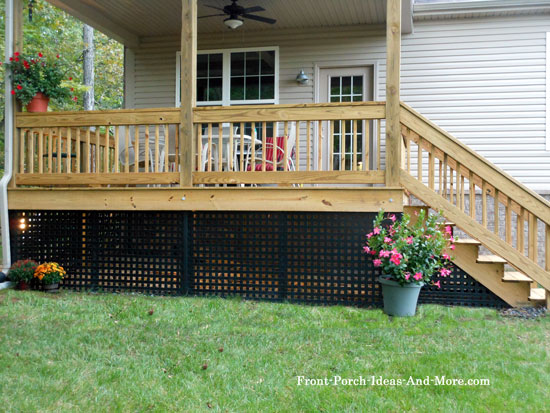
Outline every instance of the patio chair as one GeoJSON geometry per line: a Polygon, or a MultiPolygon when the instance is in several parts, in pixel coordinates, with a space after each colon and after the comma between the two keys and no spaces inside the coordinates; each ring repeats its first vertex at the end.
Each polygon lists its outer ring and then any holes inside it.
{"type": "MultiPolygon", "coordinates": [[[[275,146],[274,143],[274,137],[266,137],[265,154],[266,162],[265,171],[284,170],[284,160],[285,156],[284,147],[284,136],[277,136],[275,146]],[[275,151],[275,165],[273,161],[274,149],[275,151]]],[[[292,158],[295,156],[296,132],[296,123],[291,121],[287,141],[287,146],[289,153],[287,158],[288,166],[288,170],[295,170],[295,165],[292,158]]],[[[258,171],[263,171],[263,155],[261,147],[255,152],[254,161],[255,165],[253,170],[258,171]]],[[[246,171],[252,171],[252,159],[249,157],[247,161],[246,171]]]]}
{"type": "MultiPolygon", "coordinates": [[[[128,166],[133,167],[135,163],[135,150],[133,146],[128,147],[128,166]]],[[[147,148],[140,146],[138,156],[138,169],[142,163],[145,168],[145,152],[147,148]]],[[[149,172],[155,172],[155,160],[153,150],[149,147],[149,172]]],[[[163,173],[164,165],[164,145],[160,146],[159,163],[159,171],[163,173]]],[[[126,147],[119,153],[119,159],[122,164],[125,164],[126,160],[126,147]]]]}

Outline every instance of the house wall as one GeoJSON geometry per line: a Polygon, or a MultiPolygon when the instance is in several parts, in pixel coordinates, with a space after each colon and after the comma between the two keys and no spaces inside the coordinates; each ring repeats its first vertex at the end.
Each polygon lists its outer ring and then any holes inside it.
{"type": "MultiPolygon", "coordinates": [[[[402,100],[457,137],[496,164],[533,189],[542,192],[550,190],[550,151],[546,151],[546,107],[545,103],[546,69],[546,32],[550,32],[549,16],[519,16],[494,18],[415,22],[414,34],[402,36],[402,100]]],[[[280,46],[280,103],[300,103],[313,102],[315,98],[315,66],[320,63],[353,65],[365,62],[378,64],[375,99],[385,100],[385,28],[380,26],[366,27],[348,27],[296,31],[228,32],[221,35],[198,35],[199,50],[261,46],[280,46]],[[312,81],[306,86],[299,86],[294,79],[302,67],[312,81]]],[[[138,108],[175,106],[176,51],[179,47],[179,36],[165,38],[144,38],[140,49],[127,54],[127,106],[138,108]]]]}

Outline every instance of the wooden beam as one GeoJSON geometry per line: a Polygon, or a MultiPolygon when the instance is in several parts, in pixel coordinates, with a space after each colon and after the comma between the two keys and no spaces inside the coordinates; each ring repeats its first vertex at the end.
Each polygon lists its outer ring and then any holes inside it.
{"type": "Polygon", "coordinates": [[[180,110],[176,108],[155,108],[151,109],[130,109],[99,111],[72,111],[62,112],[34,113],[22,112],[17,114],[16,123],[16,127],[81,127],[101,125],[110,126],[121,126],[125,125],[146,124],[156,125],[159,124],[173,124],[180,123],[180,110]]]}
{"type": "Polygon", "coordinates": [[[242,172],[193,172],[193,184],[196,184],[294,184],[303,183],[316,184],[383,184],[385,175],[383,171],[284,171],[249,172],[246,171],[242,172]]]}
{"type": "Polygon", "coordinates": [[[196,65],[197,43],[197,0],[182,0],[182,20],[181,43],[181,103],[180,144],[180,168],[181,174],[180,185],[185,187],[192,186],[192,172],[194,171],[193,152],[193,111],[196,101],[196,65]]]}
{"type": "Polygon", "coordinates": [[[386,115],[386,110],[383,102],[359,102],[355,103],[305,104],[281,105],[254,105],[223,107],[199,107],[194,109],[194,123],[241,122],[265,122],[336,120],[383,119],[386,115]]]}
{"type": "Polygon", "coordinates": [[[179,183],[180,175],[178,172],[161,172],[157,173],[153,172],[146,173],[142,172],[138,173],[127,173],[76,173],[68,174],[64,173],[38,174],[20,173],[15,175],[17,185],[53,186],[84,185],[139,185],[148,184],[152,185],[159,184],[175,184],[179,183]]]}
{"type": "Polygon", "coordinates": [[[399,182],[399,178],[401,162],[401,137],[400,114],[400,64],[401,42],[401,0],[387,0],[387,27],[386,34],[387,38],[386,91],[386,185],[391,186],[396,186],[399,182]]]}
{"type": "Polygon", "coordinates": [[[98,188],[48,189],[14,189],[9,191],[10,201],[10,209],[19,210],[101,210],[106,211],[123,210],[127,211],[142,210],[158,211],[177,210],[288,211],[353,212],[376,212],[381,208],[388,212],[401,212],[403,208],[403,190],[399,188],[294,188],[290,187],[280,188],[243,188],[98,188]]]}

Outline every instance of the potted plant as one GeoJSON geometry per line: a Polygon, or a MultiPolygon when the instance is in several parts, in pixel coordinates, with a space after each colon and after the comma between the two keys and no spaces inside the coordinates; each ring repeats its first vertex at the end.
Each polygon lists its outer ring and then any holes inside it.
{"type": "MultiPolygon", "coordinates": [[[[446,278],[451,272],[450,268],[452,259],[445,251],[454,249],[454,240],[451,228],[447,226],[442,230],[438,214],[428,214],[423,210],[418,216],[416,222],[412,225],[410,215],[403,214],[402,219],[398,221],[395,215],[385,215],[384,211],[380,211],[373,223],[374,227],[373,231],[366,235],[367,241],[363,251],[372,255],[374,266],[380,268],[382,275],[378,278],[382,288],[385,314],[395,316],[411,316],[415,314],[419,294],[422,286],[431,282],[432,277],[436,274],[446,278]]],[[[440,281],[431,283],[440,289],[440,281]]]]}
{"type": "Polygon", "coordinates": [[[55,292],[59,290],[59,282],[65,277],[66,273],[64,269],[58,263],[52,262],[44,263],[38,266],[34,273],[34,277],[40,281],[43,287],[43,290],[47,292],[55,292]]]}
{"type": "Polygon", "coordinates": [[[50,99],[59,100],[69,98],[74,88],[71,84],[72,78],[65,80],[66,76],[64,71],[59,62],[59,54],[56,59],[47,58],[41,53],[35,56],[25,55],[16,52],[9,60],[5,66],[11,70],[12,92],[24,107],[25,105],[28,112],[47,112],[48,104],[50,99]]]}
{"type": "Polygon", "coordinates": [[[32,260],[19,260],[14,263],[10,268],[8,273],[10,280],[16,283],[16,288],[20,290],[25,290],[29,289],[30,283],[33,278],[35,271],[38,266],[38,263],[32,260]]]}

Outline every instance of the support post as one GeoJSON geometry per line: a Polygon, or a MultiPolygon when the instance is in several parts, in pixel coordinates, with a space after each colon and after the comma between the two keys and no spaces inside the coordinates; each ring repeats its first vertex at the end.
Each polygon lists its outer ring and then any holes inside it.
{"type": "Polygon", "coordinates": [[[192,177],[194,169],[193,155],[193,111],[196,101],[196,65],[197,43],[197,0],[182,0],[182,21],[181,44],[181,116],[180,131],[179,135],[180,139],[180,186],[187,187],[192,187],[192,177]]]}
{"type": "MultiPolygon", "coordinates": [[[[15,187],[15,178],[13,172],[13,164],[15,154],[14,149],[14,137],[16,133],[15,122],[16,113],[20,108],[14,96],[11,95],[12,87],[10,76],[6,73],[5,80],[5,144],[4,153],[5,159],[4,174],[0,182],[0,216],[2,243],[2,270],[7,271],[11,265],[10,233],[9,216],[8,197],[7,186],[15,187]]],[[[23,7],[22,0],[6,0],[5,5],[5,60],[8,61],[15,51],[22,52],[23,40],[23,31],[22,27],[23,11],[23,7]]]]}
{"type": "Polygon", "coordinates": [[[386,68],[387,72],[386,81],[386,186],[398,186],[401,163],[401,138],[400,115],[400,64],[401,42],[401,14],[402,0],[387,0],[387,63],[386,68]]]}

